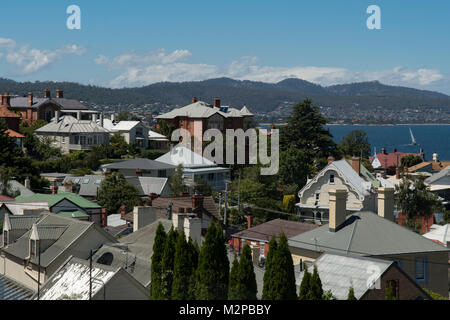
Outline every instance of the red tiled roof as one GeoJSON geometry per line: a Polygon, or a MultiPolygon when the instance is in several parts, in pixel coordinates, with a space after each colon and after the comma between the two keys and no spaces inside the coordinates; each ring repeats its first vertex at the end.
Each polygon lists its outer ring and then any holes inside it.
{"type": "Polygon", "coordinates": [[[18,114],[12,111],[5,105],[4,105],[0,107],[0,118],[19,118],[22,117],[18,114]]]}
{"type": "Polygon", "coordinates": [[[15,200],[15,199],[8,196],[2,195],[0,195],[0,201],[11,201],[15,200]]]}
{"type": "Polygon", "coordinates": [[[252,240],[264,241],[269,242],[273,235],[278,239],[280,232],[283,232],[287,238],[290,238],[311,230],[317,228],[318,226],[310,223],[293,221],[286,220],[280,219],[275,219],[236,233],[231,236],[237,238],[252,240]]]}
{"type": "Polygon", "coordinates": [[[11,137],[22,138],[26,138],[23,135],[11,129],[7,129],[9,130],[6,130],[6,133],[9,134],[7,135],[11,137]]]}
{"type": "Polygon", "coordinates": [[[401,159],[406,156],[412,155],[421,157],[421,154],[417,153],[416,153],[394,152],[396,153],[386,153],[388,154],[381,153],[377,153],[376,156],[380,162],[381,166],[384,168],[395,166],[401,166],[401,159]]]}

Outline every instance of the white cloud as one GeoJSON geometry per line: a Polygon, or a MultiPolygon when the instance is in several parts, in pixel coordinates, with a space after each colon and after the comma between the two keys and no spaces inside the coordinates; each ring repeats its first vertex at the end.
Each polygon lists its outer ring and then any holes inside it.
{"type": "Polygon", "coordinates": [[[0,48],[4,48],[4,52],[0,52],[0,56],[5,55],[7,62],[17,67],[16,72],[20,74],[30,74],[36,72],[60,59],[66,55],[81,55],[86,53],[86,49],[84,47],[76,45],[67,45],[54,50],[42,50],[31,48],[27,45],[23,45],[19,46],[14,40],[10,39],[0,38],[0,48]]]}
{"type": "Polygon", "coordinates": [[[279,67],[261,65],[255,56],[245,56],[224,66],[220,66],[208,64],[189,63],[185,61],[193,55],[187,50],[178,50],[168,53],[162,49],[141,54],[131,51],[125,52],[115,57],[108,57],[100,54],[94,61],[97,65],[104,65],[110,71],[119,73],[107,84],[112,87],[126,87],[151,84],[157,82],[170,81],[174,82],[202,80],[217,77],[228,77],[241,80],[249,80],[275,83],[288,78],[298,78],[326,86],[336,84],[378,80],[385,84],[419,87],[429,86],[445,78],[438,70],[422,68],[414,70],[401,67],[386,70],[357,72],[344,68],[330,66],[330,67],[307,66],[279,67]]]}

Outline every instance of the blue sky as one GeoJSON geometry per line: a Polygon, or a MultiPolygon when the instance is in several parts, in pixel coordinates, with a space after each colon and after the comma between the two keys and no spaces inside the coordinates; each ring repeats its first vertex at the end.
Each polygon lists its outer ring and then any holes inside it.
{"type": "Polygon", "coordinates": [[[296,77],[324,85],[373,80],[379,80],[384,83],[435,90],[450,94],[450,18],[450,1],[442,0],[424,1],[338,0],[294,1],[214,0],[142,1],[138,0],[88,1],[44,0],[2,0],[0,27],[0,76],[20,81],[64,80],[111,87],[140,86],[161,81],[179,81],[200,80],[224,76],[240,79],[274,82],[290,77],[296,77]],[[81,30],[68,30],[66,8],[73,3],[81,8],[81,30]],[[368,30],[366,7],[375,4],[381,8],[381,30],[368,30]]]}

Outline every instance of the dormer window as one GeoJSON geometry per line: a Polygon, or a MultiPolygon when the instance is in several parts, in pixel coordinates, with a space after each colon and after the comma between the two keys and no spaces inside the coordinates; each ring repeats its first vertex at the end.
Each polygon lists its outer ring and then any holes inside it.
{"type": "Polygon", "coordinates": [[[332,174],[330,176],[329,182],[330,184],[334,184],[335,180],[335,176],[336,175],[332,174]]]}
{"type": "Polygon", "coordinates": [[[30,258],[31,258],[35,255],[36,251],[36,242],[38,241],[34,240],[31,240],[30,238],[30,258]]]}

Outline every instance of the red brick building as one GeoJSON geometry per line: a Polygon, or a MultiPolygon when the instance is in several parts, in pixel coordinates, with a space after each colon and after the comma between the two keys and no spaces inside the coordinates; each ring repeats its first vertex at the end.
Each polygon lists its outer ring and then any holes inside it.
{"type": "MultiPolygon", "coordinates": [[[[434,215],[431,215],[427,217],[417,217],[416,220],[416,225],[420,224],[420,229],[421,233],[424,233],[429,232],[431,227],[434,223],[434,215]]],[[[397,221],[399,225],[406,226],[407,222],[406,216],[405,214],[400,212],[397,217],[397,221]]]]}
{"type": "MultiPolygon", "coordinates": [[[[246,130],[252,127],[253,115],[245,106],[240,110],[226,106],[221,106],[221,100],[217,98],[213,100],[215,102],[211,105],[193,98],[192,103],[184,107],[176,109],[156,117],[158,121],[158,128],[161,120],[163,120],[171,124],[176,128],[183,128],[188,131],[191,135],[196,137],[203,137],[205,131],[212,128],[219,129],[222,133],[226,133],[226,129],[241,129],[246,130]]],[[[203,142],[202,138],[199,140],[203,142]]]]}

